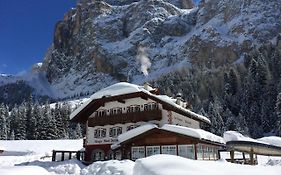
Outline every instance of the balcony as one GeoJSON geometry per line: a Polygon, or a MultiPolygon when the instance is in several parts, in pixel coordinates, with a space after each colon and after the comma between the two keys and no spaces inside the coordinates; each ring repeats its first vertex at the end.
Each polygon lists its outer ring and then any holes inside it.
{"type": "Polygon", "coordinates": [[[91,115],[89,119],[88,120],[88,126],[92,127],[97,126],[111,125],[118,124],[131,123],[135,123],[141,121],[145,122],[153,120],[161,120],[162,118],[162,111],[158,109],[153,109],[153,110],[134,112],[133,112],[118,114],[102,116],[98,116],[95,114],[91,115]]]}

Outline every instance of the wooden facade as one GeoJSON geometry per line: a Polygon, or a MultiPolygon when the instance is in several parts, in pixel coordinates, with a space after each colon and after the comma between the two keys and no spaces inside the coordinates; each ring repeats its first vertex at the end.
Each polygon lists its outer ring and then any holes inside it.
{"type": "Polygon", "coordinates": [[[88,126],[92,127],[96,126],[113,125],[119,123],[123,124],[126,123],[135,123],[141,121],[145,122],[153,120],[161,120],[162,118],[162,111],[158,109],[154,109],[152,110],[142,111],[125,113],[115,114],[112,115],[98,116],[95,114],[91,115],[89,119],[88,120],[88,126]]]}
{"type": "Polygon", "coordinates": [[[143,147],[145,151],[144,157],[147,157],[147,151],[146,151],[148,147],[157,146],[162,149],[159,149],[159,154],[163,154],[162,146],[174,146],[176,149],[175,155],[181,156],[179,152],[179,147],[185,145],[192,146],[193,150],[193,156],[188,158],[204,160],[215,160],[219,158],[218,154],[218,150],[223,149],[224,145],[220,143],[217,143],[192,137],[176,133],[159,129],[160,128],[156,128],[151,130],[137,136],[122,143],[120,143],[120,147],[117,148],[113,151],[120,151],[122,154],[122,159],[134,159],[132,156],[132,149],[135,147],[143,147]]]}

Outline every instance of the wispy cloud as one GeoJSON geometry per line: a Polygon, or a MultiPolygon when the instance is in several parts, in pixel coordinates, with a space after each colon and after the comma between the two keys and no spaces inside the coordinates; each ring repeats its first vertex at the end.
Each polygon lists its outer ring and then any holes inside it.
{"type": "Polygon", "coordinates": [[[7,68],[8,66],[8,65],[4,63],[4,64],[1,65],[2,68],[7,68]]]}

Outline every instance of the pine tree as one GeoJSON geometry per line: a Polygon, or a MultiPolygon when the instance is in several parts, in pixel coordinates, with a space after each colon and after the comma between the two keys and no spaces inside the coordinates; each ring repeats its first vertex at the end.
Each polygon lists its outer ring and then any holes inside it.
{"type": "Polygon", "coordinates": [[[40,133],[41,139],[48,140],[52,139],[56,139],[57,138],[56,131],[56,125],[54,119],[51,114],[51,111],[49,102],[46,102],[43,108],[43,111],[41,121],[40,133]]]}
{"type": "Polygon", "coordinates": [[[67,103],[63,103],[61,109],[61,114],[63,121],[63,125],[65,129],[65,135],[66,133],[65,137],[68,138],[70,138],[71,133],[72,135],[71,130],[71,128],[69,120],[69,117],[71,113],[71,106],[67,103]]]}
{"type": "Polygon", "coordinates": [[[244,116],[239,113],[237,122],[237,126],[236,130],[244,135],[249,135],[249,133],[248,124],[247,124],[244,116]]]}
{"type": "Polygon", "coordinates": [[[209,103],[208,114],[209,118],[211,122],[211,126],[210,131],[218,135],[222,135],[225,130],[224,125],[224,123],[221,115],[220,112],[222,109],[221,105],[220,104],[216,98],[213,104],[212,102],[209,103]]]}
{"type": "Polygon", "coordinates": [[[58,102],[57,104],[56,102],[54,111],[53,114],[54,118],[55,116],[56,124],[58,138],[62,138],[65,139],[67,137],[65,129],[63,122],[63,118],[61,112],[61,106],[58,102]]]}
{"type": "Polygon", "coordinates": [[[7,122],[7,118],[5,110],[5,107],[3,103],[0,106],[0,140],[7,140],[8,138],[8,133],[7,122]]]}
{"type": "Polygon", "coordinates": [[[33,117],[35,121],[34,124],[35,128],[34,130],[34,134],[33,134],[35,139],[40,139],[41,136],[40,129],[42,126],[41,122],[43,117],[42,115],[42,111],[41,108],[37,102],[36,102],[33,107],[32,114],[32,119],[33,117]]]}
{"type": "Polygon", "coordinates": [[[18,140],[25,140],[26,138],[26,110],[25,103],[24,103],[18,108],[15,120],[16,121],[16,125],[14,129],[15,133],[15,139],[18,140]]]}
{"type": "Polygon", "coordinates": [[[33,114],[33,99],[31,94],[29,98],[29,99],[26,104],[26,126],[27,124],[26,129],[26,136],[28,140],[32,140],[36,139],[35,132],[36,134],[36,128],[37,122],[35,116],[33,114]]]}
{"type": "Polygon", "coordinates": [[[228,108],[223,112],[223,116],[222,116],[225,122],[225,129],[228,130],[236,130],[237,126],[237,122],[236,118],[228,108]]]}
{"type": "Polygon", "coordinates": [[[77,124],[75,129],[74,136],[76,139],[81,138],[82,138],[82,130],[80,124],[77,124]]]}
{"type": "Polygon", "coordinates": [[[10,113],[10,131],[9,129],[10,135],[10,139],[14,140],[15,138],[16,140],[15,133],[16,128],[17,130],[18,124],[18,109],[16,105],[14,108],[13,107],[10,113]],[[12,139],[12,135],[13,133],[13,137],[12,139]]]}
{"type": "Polygon", "coordinates": [[[279,93],[277,97],[277,99],[275,109],[277,115],[276,130],[276,135],[281,136],[281,93],[279,93]]]}
{"type": "Polygon", "coordinates": [[[238,89],[238,80],[236,72],[235,73],[234,69],[230,69],[229,76],[229,87],[230,85],[229,90],[231,95],[235,95],[237,93],[238,89]]]}

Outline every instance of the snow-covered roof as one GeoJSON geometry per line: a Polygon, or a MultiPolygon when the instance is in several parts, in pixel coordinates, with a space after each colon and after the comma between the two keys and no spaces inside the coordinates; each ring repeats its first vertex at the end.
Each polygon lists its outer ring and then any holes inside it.
{"type": "Polygon", "coordinates": [[[269,145],[278,146],[276,147],[281,147],[281,137],[273,136],[265,137],[257,139],[252,139],[254,138],[247,137],[236,131],[226,131],[223,135],[224,139],[226,142],[233,141],[245,141],[249,142],[258,143],[269,145]]]}
{"type": "Polygon", "coordinates": [[[236,131],[226,131],[225,133],[224,131],[223,137],[226,142],[233,141],[245,141],[254,142],[258,142],[258,141],[252,138],[245,136],[240,133],[236,131]]]}
{"type": "Polygon", "coordinates": [[[118,142],[112,145],[111,148],[114,149],[119,147],[121,143],[122,143],[133,138],[146,132],[155,128],[158,128],[158,129],[172,132],[183,135],[192,137],[197,138],[201,140],[207,140],[213,142],[224,144],[225,144],[225,142],[223,138],[214,134],[201,129],[195,129],[187,127],[181,126],[176,125],[166,124],[159,128],[158,126],[154,124],[146,124],[139,127],[133,129],[118,136],[118,142]]]}
{"type": "Polygon", "coordinates": [[[118,140],[119,142],[123,142],[134,137],[146,132],[152,129],[157,128],[158,128],[157,125],[153,124],[147,124],[140,126],[122,134],[118,136],[118,140]]]}
{"type": "Polygon", "coordinates": [[[264,137],[256,140],[263,142],[264,142],[270,145],[281,147],[281,137],[274,136],[270,136],[268,137],[264,137]]]}
{"type": "Polygon", "coordinates": [[[155,128],[158,128],[157,125],[149,123],[144,125],[143,125],[128,131],[118,136],[118,142],[112,145],[111,148],[114,149],[119,147],[121,143],[125,141],[135,137],[148,131],[155,128]]]}
{"type": "Polygon", "coordinates": [[[162,126],[161,129],[177,133],[182,134],[188,136],[194,137],[202,140],[206,140],[219,143],[225,144],[225,142],[223,138],[207,131],[200,129],[195,129],[187,127],[175,125],[166,124],[162,126]]]}
{"type": "MultiPolygon", "coordinates": [[[[144,86],[141,86],[125,82],[121,82],[112,85],[103,89],[102,89],[94,94],[85,102],[78,108],[70,114],[70,119],[72,119],[94,100],[100,99],[106,97],[110,97],[128,94],[139,92],[142,92],[161,101],[165,102],[170,105],[184,112],[189,114],[194,117],[200,120],[205,122],[210,123],[209,119],[201,115],[197,114],[193,112],[188,109],[184,108],[176,103],[176,99],[169,97],[165,95],[156,95],[145,89],[144,86]]],[[[149,89],[152,90],[156,90],[154,89],[149,89]]]]}
{"type": "Polygon", "coordinates": [[[0,151],[4,151],[5,150],[3,146],[2,148],[0,145],[0,151]]]}
{"type": "Polygon", "coordinates": [[[121,83],[117,83],[103,89],[93,94],[90,98],[74,111],[71,113],[70,118],[71,119],[74,117],[91,102],[91,101],[105,97],[122,95],[124,94],[128,94],[143,91],[143,92],[147,92],[149,91],[145,90],[143,86],[139,86],[134,84],[132,84],[125,82],[119,82],[121,83]]]}
{"type": "Polygon", "coordinates": [[[196,113],[179,105],[176,103],[176,99],[170,97],[166,95],[157,95],[151,94],[154,96],[159,99],[159,100],[164,101],[177,108],[188,113],[193,116],[196,116],[197,118],[207,122],[207,123],[211,123],[209,119],[206,117],[196,113]]]}

